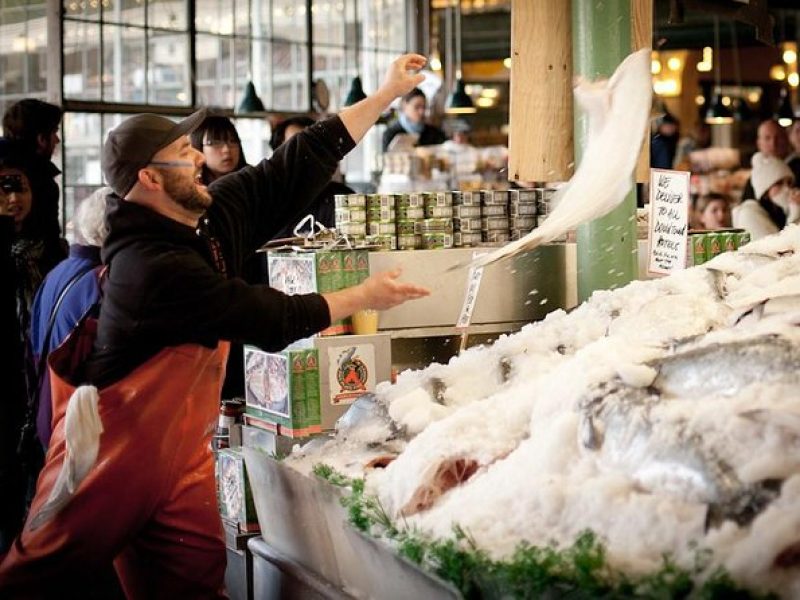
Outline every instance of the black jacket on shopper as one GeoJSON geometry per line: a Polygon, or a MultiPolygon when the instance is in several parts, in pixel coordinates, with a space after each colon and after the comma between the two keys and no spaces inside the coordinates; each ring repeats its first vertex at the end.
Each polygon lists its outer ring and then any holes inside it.
{"type": "Polygon", "coordinates": [[[335,116],[305,129],[256,166],[246,167],[213,183],[209,189],[214,201],[196,229],[177,222],[140,205],[112,196],[107,217],[110,231],[102,250],[103,261],[109,265],[93,354],[87,361],[84,380],[100,387],[116,382],[165,347],[197,342],[211,348],[221,339],[253,344],[269,351],[276,351],[331,324],[327,302],[318,294],[288,296],[265,285],[249,285],[239,277],[246,259],[274,235],[282,225],[295,219],[308,206],[296,203],[297,198],[313,200],[330,180],[340,160],[356,145],[339,118],[335,116]]]}

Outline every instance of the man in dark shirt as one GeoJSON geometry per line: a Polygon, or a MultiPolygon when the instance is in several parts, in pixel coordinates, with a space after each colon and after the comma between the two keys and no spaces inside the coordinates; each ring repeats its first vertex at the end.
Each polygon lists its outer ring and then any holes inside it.
{"type": "Polygon", "coordinates": [[[393,139],[399,134],[410,134],[418,137],[415,145],[422,146],[442,144],[446,141],[446,136],[442,130],[425,122],[425,116],[427,105],[427,100],[425,95],[419,88],[415,88],[401,98],[400,111],[397,120],[389,125],[383,135],[382,151],[387,152],[393,139]]]}
{"type": "Polygon", "coordinates": [[[381,88],[372,96],[295,136],[269,159],[215,181],[208,189],[199,182],[204,155],[191,146],[187,134],[206,117],[203,110],[177,124],[155,114],[132,117],[110,132],[103,151],[104,173],[115,194],[109,197],[108,236],[101,252],[108,271],[93,349],[82,366],[77,359],[81,340],[91,329],[81,329],[50,357],[55,429],[26,528],[0,566],[0,595],[37,596],[57,590],[63,596],[80,589],[104,563],[112,559],[127,597],[204,598],[223,596],[225,551],[216,504],[213,460],[208,446],[217,415],[228,340],[242,341],[273,351],[327,327],[331,322],[364,308],[385,309],[428,294],[427,289],[398,281],[399,271],[376,274],[357,286],[333,293],[288,296],[263,285],[251,285],[237,278],[244,260],[300,209],[290,199],[297,197],[313,199],[330,178],[338,162],[362,138],[388,104],[420,82],[424,57],[407,54],[393,63],[381,88]]]}

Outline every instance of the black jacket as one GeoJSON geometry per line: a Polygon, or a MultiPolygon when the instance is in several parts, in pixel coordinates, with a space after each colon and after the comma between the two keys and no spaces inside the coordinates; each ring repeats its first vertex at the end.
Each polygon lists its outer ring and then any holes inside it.
{"type": "MultiPolygon", "coordinates": [[[[441,144],[446,141],[446,137],[442,130],[426,123],[415,146],[424,146],[441,144]]],[[[383,140],[382,147],[384,152],[386,152],[390,143],[395,136],[401,133],[407,133],[403,128],[399,121],[395,121],[388,125],[383,135],[383,140]]]]}
{"type": "Polygon", "coordinates": [[[339,161],[355,144],[340,119],[336,116],[312,126],[287,141],[268,159],[216,181],[209,188],[214,201],[196,230],[144,207],[112,196],[107,217],[110,230],[102,251],[103,261],[109,265],[94,350],[86,365],[84,380],[100,387],[116,382],[163,348],[196,342],[212,348],[221,339],[253,344],[270,351],[279,351],[290,343],[327,327],[331,321],[326,301],[318,294],[288,296],[265,285],[251,285],[239,278],[245,259],[275,235],[280,227],[308,208],[292,201],[297,198],[313,199],[330,179],[339,161]],[[224,265],[217,264],[210,239],[218,241],[224,265]]]}

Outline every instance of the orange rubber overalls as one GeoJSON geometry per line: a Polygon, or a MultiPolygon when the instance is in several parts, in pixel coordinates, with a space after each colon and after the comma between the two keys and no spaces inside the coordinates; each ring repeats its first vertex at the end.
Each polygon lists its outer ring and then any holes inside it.
{"type": "Polygon", "coordinates": [[[30,521],[49,496],[65,456],[64,417],[67,402],[75,388],[69,381],[69,374],[91,346],[96,323],[90,320],[74,332],[49,358],[53,405],[53,435],[27,524],[0,566],[0,599],[50,596],[74,581],[91,581],[92,572],[113,562],[123,588],[128,598],[223,598],[226,555],[218,509],[210,440],[217,421],[220,394],[229,344],[223,341],[213,350],[194,343],[164,349],[121,380],[101,390],[98,408],[103,427],[97,460],[69,502],[55,517],[31,532],[30,521]]]}

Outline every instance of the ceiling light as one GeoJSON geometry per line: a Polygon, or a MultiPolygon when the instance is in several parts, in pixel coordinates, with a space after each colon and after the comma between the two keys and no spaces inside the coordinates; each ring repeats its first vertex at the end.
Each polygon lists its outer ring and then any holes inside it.
{"type": "Polygon", "coordinates": [[[792,87],[797,87],[800,82],[800,74],[799,76],[796,72],[794,73],[790,73],[787,78],[787,83],[792,87]]]}
{"type": "Polygon", "coordinates": [[[783,53],[782,57],[784,62],[787,64],[794,64],[797,60],[797,54],[795,50],[791,49],[786,49],[783,53]]]}
{"type": "Polygon", "coordinates": [[[483,97],[493,99],[497,98],[499,95],[499,90],[496,88],[485,88],[479,93],[483,97]]]}
{"type": "Polygon", "coordinates": [[[651,74],[656,75],[660,73],[662,69],[662,67],[661,63],[658,59],[654,59],[652,60],[651,61],[651,74]]]}
{"type": "Polygon", "coordinates": [[[672,71],[679,71],[682,66],[682,62],[680,58],[674,56],[668,59],[667,64],[668,68],[672,71]]]}
{"type": "Polygon", "coordinates": [[[699,94],[695,97],[695,101],[696,105],[701,106],[706,103],[705,102],[705,96],[701,94],[699,94]]]}
{"type": "Polygon", "coordinates": [[[477,105],[482,108],[488,108],[493,107],[495,103],[494,99],[486,97],[480,97],[476,102],[477,105]]]}
{"type": "Polygon", "coordinates": [[[783,81],[786,77],[786,73],[785,69],[783,65],[774,65],[770,68],[769,75],[771,79],[779,81],[783,81]]]}
{"type": "Polygon", "coordinates": [[[503,64],[506,69],[511,69],[512,63],[512,61],[510,57],[508,57],[503,60],[503,64]]]}

